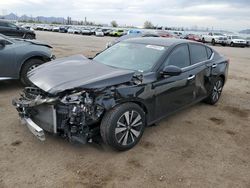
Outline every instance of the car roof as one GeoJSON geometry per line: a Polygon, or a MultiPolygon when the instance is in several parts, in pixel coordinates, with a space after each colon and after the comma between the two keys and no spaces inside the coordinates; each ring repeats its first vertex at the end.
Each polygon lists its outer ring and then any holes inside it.
{"type": "Polygon", "coordinates": [[[196,43],[203,45],[200,43],[183,39],[170,38],[156,37],[142,37],[140,38],[135,38],[124,40],[124,42],[136,43],[152,45],[156,45],[168,47],[174,45],[189,43],[193,43],[198,44],[196,43]]]}

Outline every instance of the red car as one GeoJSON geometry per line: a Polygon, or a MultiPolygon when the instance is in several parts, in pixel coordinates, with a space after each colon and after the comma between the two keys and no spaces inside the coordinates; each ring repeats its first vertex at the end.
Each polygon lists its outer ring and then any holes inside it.
{"type": "Polygon", "coordinates": [[[201,42],[202,41],[200,36],[198,35],[192,34],[188,34],[185,38],[185,39],[194,41],[201,42]]]}
{"type": "Polygon", "coordinates": [[[170,38],[175,38],[173,37],[175,36],[170,33],[166,31],[162,30],[158,30],[154,31],[157,32],[155,33],[161,37],[170,38]]]}

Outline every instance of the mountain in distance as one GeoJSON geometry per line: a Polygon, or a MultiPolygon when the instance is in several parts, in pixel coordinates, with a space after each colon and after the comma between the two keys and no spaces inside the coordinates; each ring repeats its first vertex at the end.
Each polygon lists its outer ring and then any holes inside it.
{"type": "Polygon", "coordinates": [[[238,33],[245,34],[250,34],[250,29],[246,29],[241,31],[238,33]]]}
{"type": "Polygon", "coordinates": [[[62,17],[49,17],[41,16],[33,17],[25,15],[20,16],[20,17],[13,13],[10,13],[10,14],[2,16],[0,16],[0,18],[8,20],[25,21],[31,21],[47,23],[64,23],[68,21],[62,17]]]}

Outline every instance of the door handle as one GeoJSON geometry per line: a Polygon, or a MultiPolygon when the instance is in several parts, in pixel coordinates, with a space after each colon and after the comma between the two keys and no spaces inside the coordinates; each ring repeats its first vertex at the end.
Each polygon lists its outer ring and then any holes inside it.
{"type": "Polygon", "coordinates": [[[212,68],[216,68],[217,66],[217,64],[213,64],[212,67],[212,68]]]}
{"type": "Polygon", "coordinates": [[[195,75],[190,75],[187,79],[187,80],[191,80],[195,78],[195,75]]]}

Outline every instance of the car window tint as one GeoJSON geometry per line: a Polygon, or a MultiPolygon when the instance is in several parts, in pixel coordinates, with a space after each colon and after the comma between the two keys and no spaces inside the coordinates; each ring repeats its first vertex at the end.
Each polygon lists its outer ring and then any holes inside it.
{"type": "Polygon", "coordinates": [[[7,23],[5,22],[0,22],[0,27],[7,27],[7,23]]]}
{"type": "Polygon", "coordinates": [[[7,27],[16,28],[16,25],[15,25],[11,23],[6,24],[9,26],[7,27]]]}
{"type": "Polygon", "coordinates": [[[182,68],[189,66],[190,64],[189,52],[188,47],[187,45],[181,45],[174,49],[168,57],[165,63],[165,66],[170,65],[172,65],[182,68]]]}
{"type": "Polygon", "coordinates": [[[207,56],[209,60],[210,59],[213,52],[210,48],[206,47],[207,52],[207,56]]]}
{"type": "Polygon", "coordinates": [[[206,47],[198,44],[190,44],[190,48],[191,60],[192,64],[194,64],[204,61],[208,59],[207,54],[206,47]]]}

